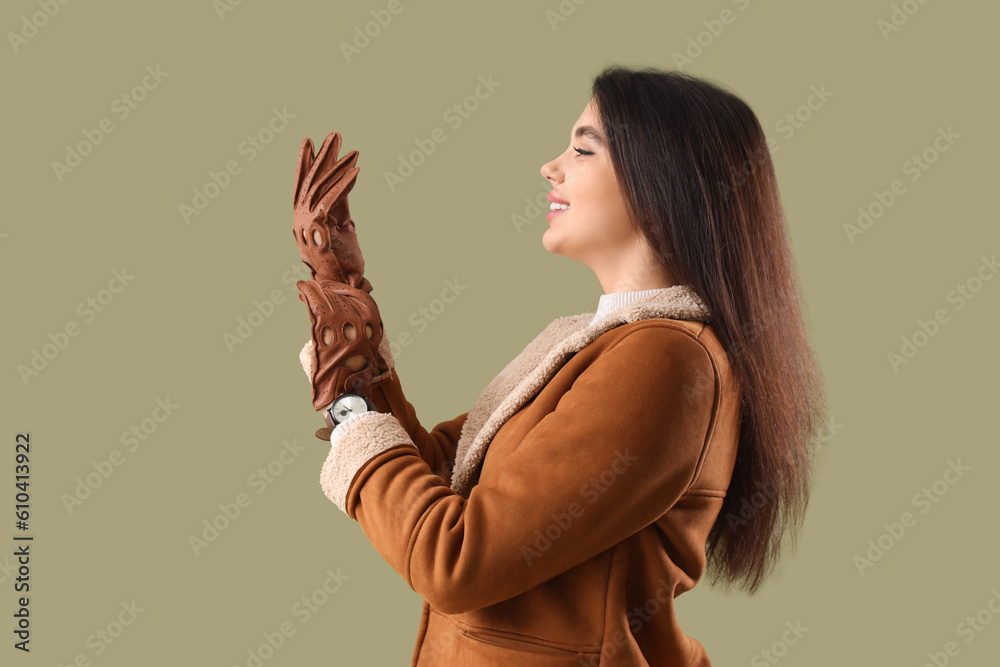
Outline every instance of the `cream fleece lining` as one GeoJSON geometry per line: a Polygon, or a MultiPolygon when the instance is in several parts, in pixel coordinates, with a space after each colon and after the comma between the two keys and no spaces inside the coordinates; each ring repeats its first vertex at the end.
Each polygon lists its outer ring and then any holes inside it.
{"type": "MultiPolygon", "coordinates": [[[[467,498],[472,476],[482,461],[489,443],[501,426],[547,383],[570,357],[601,335],[622,324],[653,318],[662,318],[706,322],[711,321],[708,309],[689,285],[675,285],[635,300],[596,320],[593,312],[555,319],[505,367],[482,392],[463,425],[457,445],[451,483],[452,490],[467,498]]],[[[371,458],[394,446],[405,444],[415,445],[396,417],[391,414],[371,412],[353,416],[335,429],[331,441],[331,450],[321,472],[321,484],[326,495],[344,512],[350,485],[357,473],[371,458]]],[[[388,337],[384,335],[380,352],[393,367],[394,361],[389,350],[388,337]]],[[[302,355],[303,365],[308,370],[305,360],[311,356],[304,347],[302,355]]]]}
{"type": "Polygon", "coordinates": [[[570,357],[601,335],[622,324],[650,318],[665,318],[709,322],[708,309],[689,285],[675,285],[640,298],[612,311],[590,324],[596,313],[588,313],[560,318],[553,321],[513,360],[505,367],[483,391],[464,423],[457,446],[451,482],[452,490],[467,498],[471,479],[485,455],[489,443],[501,426],[547,383],[570,357]]]}
{"type": "Polygon", "coordinates": [[[370,411],[351,416],[335,428],[331,437],[331,449],[321,471],[320,483],[325,495],[346,513],[346,498],[352,482],[358,471],[370,460],[379,454],[397,445],[408,444],[417,449],[411,438],[396,417],[390,413],[381,413],[370,411]]]}

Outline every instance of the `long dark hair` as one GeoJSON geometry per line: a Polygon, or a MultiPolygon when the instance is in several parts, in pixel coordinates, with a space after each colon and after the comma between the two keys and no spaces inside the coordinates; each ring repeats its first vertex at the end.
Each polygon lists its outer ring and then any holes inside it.
{"type": "Polygon", "coordinates": [[[708,579],[755,593],[778,561],[785,533],[790,535],[793,552],[808,502],[813,460],[812,442],[826,422],[822,380],[810,346],[773,165],[763,128],[747,103],[721,86],[681,72],[610,65],[595,78],[592,91],[618,182],[636,230],[644,236],[676,284],[690,284],[711,311],[711,325],[727,352],[741,396],[741,430],[734,472],[723,505],[706,542],[708,579]]]}

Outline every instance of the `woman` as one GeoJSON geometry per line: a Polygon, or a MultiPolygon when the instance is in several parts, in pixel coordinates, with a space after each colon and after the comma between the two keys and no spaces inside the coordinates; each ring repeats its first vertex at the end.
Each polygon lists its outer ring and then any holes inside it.
{"type": "Polygon", "coordinates": [[[722,88],[682,73],[608,67],[593,82],[593,97],[571,130],[569,147],[540,170],[552,186],[545,248],[591,267],[603,287],[596,312],[557,318],[495,377],[470,411],[425,430],[404,395],[361,258],[345,197],[354,183],[356,151],[338,161],[339,135],[331,135],[314,161],[311,141],[304,142],[296,182],[296,238],[315,278],[298,283],[313,320],[313,338],[302,351],[302,363],[313,384],[314,407],[326,413],[331,449],[320,476],[324,493],[360,526],[382,556],[425,601],[412,665],[711,665],[702,644],[682,631],[672,601],[709,573],[710,580],[755,593],[778,558],[785,532],[795,538],[808,500],[811,442],[824,421],[821,385],[808,343],[774,172],[762,128],[748,105],[722,88]]]}

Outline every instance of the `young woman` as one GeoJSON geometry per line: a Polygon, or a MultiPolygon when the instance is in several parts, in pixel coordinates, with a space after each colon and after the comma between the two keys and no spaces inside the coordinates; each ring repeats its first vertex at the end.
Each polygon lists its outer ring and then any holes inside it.
{"type": "Polygon", "coordinates": [[[703,645],[683,632],[672,601],[703,578],[755,593],[776,562],[786,533],[794,540],[808,501],[812,440],[819,435],[824,416],[821,381],[810,350],[772,162],[761,126],[746,102],[715,85],[682,73],[609,67],[594,79],[592,98],[572,128],[566,150],[540,169],[551,186],[545,249],[580,261],[593,270],[603,289],[594,312],[557,318],[493,379],[470,411],[425,430],[405,397],[363,265],[346,199],[356,177],[356,151],[338,161],[339,135],[332,134],[314,159],[311,141],[304,141],[296,181],[295,236],[315,277],[299,284],[313,323],[313,335],[300,356],[313,385],[314,407],[326,415],[328,427],[316,433],[332,445],[320,475],[324,494],[359,525],[381,555],[425,601],[412,665],[629,665],[711,665],[703,645]]]}

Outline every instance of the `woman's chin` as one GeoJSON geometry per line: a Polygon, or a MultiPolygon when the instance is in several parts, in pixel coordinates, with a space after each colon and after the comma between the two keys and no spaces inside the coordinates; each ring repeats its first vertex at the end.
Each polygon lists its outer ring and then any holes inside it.
{"type": "Polygon", "coordinates": [[[570,259],[576,259],[578,254],[571,239],[563,238],[563,230],[553,227],[549,227],[544,233],[542,237],[542,244],[549,253],[566,257],[570,259]]]}
{"type": "Polygon", "coordinates": [[[561,254],[560,251],[561,244],[558,238],[558,232],[550,226],[543,234],[542,239],[543,247],[549,252],[555,254],[561,254]]]}

